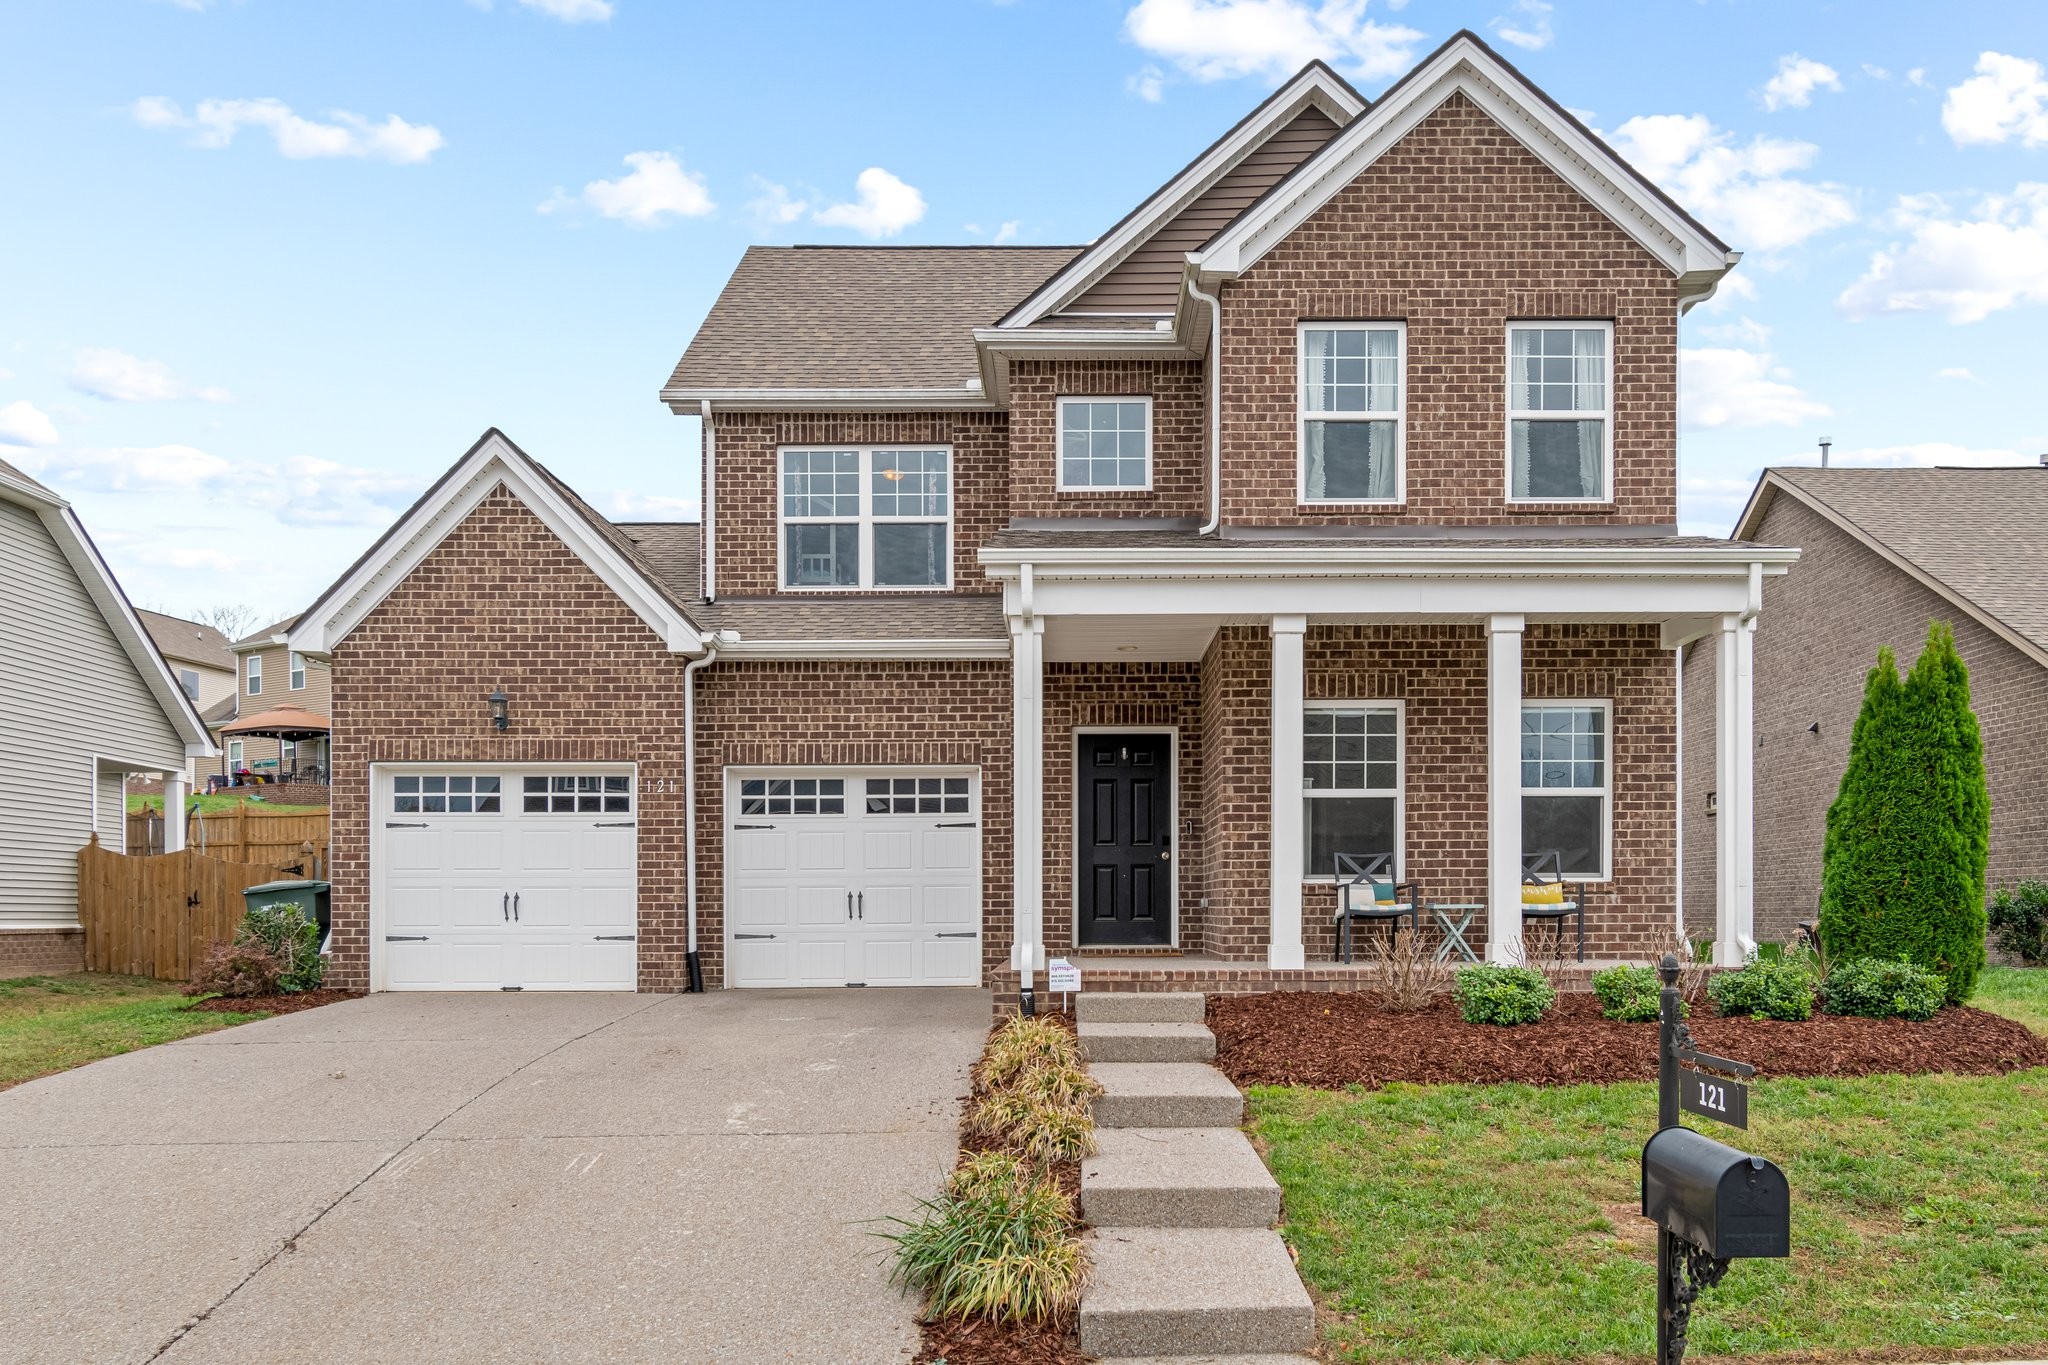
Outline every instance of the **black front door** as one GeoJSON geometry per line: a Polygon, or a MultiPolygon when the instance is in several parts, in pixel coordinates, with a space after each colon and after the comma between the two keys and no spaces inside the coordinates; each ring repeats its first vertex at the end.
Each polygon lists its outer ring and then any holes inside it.
{"type": "Polygon", "coordinates": [[[1077,860],[1080,945],[1166,945],[1171,943],[1173,797],[1171,735],[1161,733],[1077,735],[1077,860]]]}

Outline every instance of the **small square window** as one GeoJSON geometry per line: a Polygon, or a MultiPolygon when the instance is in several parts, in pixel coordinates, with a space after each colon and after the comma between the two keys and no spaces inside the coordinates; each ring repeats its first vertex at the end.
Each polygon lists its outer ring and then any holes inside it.
{"type": "Polygon", "coordinates": [[[415,776],[400,776],[394,778],[394,791],[401,793],[417,793],[420,789],[420,779],[415,776]]]}
{"type": "Polygon", "coordinates": [[[523,812],[528,813],[547,813],[550,799],[545,795],[530,795],[523,796],[523,812]]]}
{"type": "Polygon", "coordinates": [[[420,798],[416,795],[401,795],[394,798],[394,812],[403,814],[418,813],[420,809],[420,798]]]}
{"type": "Polygon", "coordinates": [[[1150,487],[1151,400],[1143,398],[1060,398],[1058,402],[1058,486],[1061,491],[1115,490],[1142,490],[1150,487]]]}

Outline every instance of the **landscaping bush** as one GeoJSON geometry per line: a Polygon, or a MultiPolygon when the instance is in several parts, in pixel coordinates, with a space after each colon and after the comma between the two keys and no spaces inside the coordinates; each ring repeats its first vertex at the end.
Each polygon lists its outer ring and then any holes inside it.
{"type": "Polygon", "coordinates": [[[892,1219],[899,1230],[882,1234],[895,1246],[893,1282],[925,1293],[927,1314],[936,1317],[952,1314],[1011,1322],[1036,1322],[1069,1312],[1078,1301],[1085,1265],[1081,1244],[1073,1234],[1072,1204],[1048,1176],[1033,1174],[1019,1162],[983,1154],[960,1169],[941,1198],[920,1202],[921,1217],[916,1221],[892,1219]]]}
{"type": "Polygon", "coordinates": [[[1020,1015],[1007,1019],[993,1034],[978,1065],[976,1075],[980,1087],[986,1090],[1003,1089],[1034,1066],[1048,1065],[1078,1068],[1081,1064],[1078,1043],[1074,1034],[1056,1019],[1046,1016],[1027,1018],[1020,1015]]]}
{"type": "Polygon", "coordinates": [[[238,938],[234,942],[212,944],[193,970],[188,989],[192,995],[215,994],[236,998],[280,994],[280,981],[288,966],[282,958],[259,940],[238,938]]]}
{"type": "Polygon", "coordinates": [[[1811,1018],[1815,985],[1811,972],[1803,960],[1782,958],[1777,960],[1755,959],[1739,970],[1716,975],[1709,984],[1709,993],[1722,1015],[1747,1015],[1787,1021],[1802,1021],[1811,1018]]]}
{"type": "Polygon", "coordinates": [[[1625,966],[1595,972],[1591,979],[1593,991],[1600,1001],[1604,1018],[1626,1022],[1653,1022],[1659,1019],[1662,983],[1655,969],[1645,966],[1625,966]]]}
{"type": "Polygon", "coordinates": [[[1970,997],[1984,962],[1985,880],[1989,832],[1989,804],[1979,727],[1970,706],[1968,673],[1946,624],[1932,621],[1921,656],[1902,684],[1890,649],[1882,649],[1868,679],[1839,792],[1827,815],[1819,930],[1827,952],[1834,960],[1904,958],[1943,976],[1946,999],[1958,1004],[1970,997]]]}
{"type": "Polygon", "coordinates": [[[1489,963],[1460,968],[1455,977],[1454,993],[1463,1019],[1469,1023],[1511,1026],[1536,1022],[1553,1006],[1557,993],[1540,970],[1489,963]]]}
{"type": "Polygon", "coordinates": [[[1946,983],[1941,976],[1904,960],[1857,959],[1839,964],[1828,972],[1822,990],[1824,1005],[1829,1014],[1924,1021],[1932,1018],[1945,1001],[1946,983]]]}
{"type": "Polygon", "coordinates": [[[308,919],[302,906],[294,901],[254,908],[246,913],[236,935],[237,942],[258,942],[276,956],[282,965],[278,987],[283,994],[318,989],[324,976],[324,962],[319,953],[319,932],[317,922],[308,919]]]}
{"type": "Polygon", "coordinates": [[[1989,922],[2001,950],[2017,958],[2025,965],[2032,967],[2048,965],[2048,882],[2024,881],[2010,889],[2002,888],[1994,895],[1989,912],[1989,922]]]}

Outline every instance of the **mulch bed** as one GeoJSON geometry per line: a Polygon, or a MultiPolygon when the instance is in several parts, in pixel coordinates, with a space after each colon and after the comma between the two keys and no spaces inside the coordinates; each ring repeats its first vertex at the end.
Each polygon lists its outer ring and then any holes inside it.
{"type": "Polygon", "coordinates": [[[189,1010],[211,1012],[288,1014],[362,997],[364,993],[359,990],[322,989],[285,994],[233,998],[218,996],[196,1001],[188,1006],[189,1010]]]}
{"type": "MultiPolygon", "coordinates": [[[[1331,1088],[1396,1082],[1557,1085],[1655,1080],[1658,1025],[1614,1022],[1601,1018],[1595,996],[1563,994],[1551,1014],[1536,1024],[1514,1027],[1466,1024],[1447,995],[1419,1013],[1388,1013],[1373,993],[1278,992],[1209,999],[1207,1020],[1217,1039],[1217,1064],[1239,1087],[1262,1084],[1331,1088]]],[[[1753,1063],[1760,1077],[1805,1077],[1927,1073],[1995,1074],[2048,1065],[2048,1040],[2014,1020],[1967,1007],[1945,1009],[1927,1023],[1818,1015],[1805,1023],[1716,1016],[1702,1003],[1689,1020],[1695,1044],[1704,1051],[1753,1063]]]]}

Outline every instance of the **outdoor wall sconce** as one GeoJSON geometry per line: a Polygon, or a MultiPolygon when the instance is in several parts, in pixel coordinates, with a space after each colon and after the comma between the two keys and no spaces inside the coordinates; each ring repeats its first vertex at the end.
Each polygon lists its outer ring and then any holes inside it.
{"type": "Polygon", "coordinates": [[[506,693],[501,690],[495,690],[487,699],[492,723],[496,730],[505,731],[509,726],[509,699],[506,693]]]}

